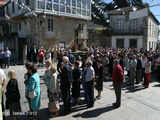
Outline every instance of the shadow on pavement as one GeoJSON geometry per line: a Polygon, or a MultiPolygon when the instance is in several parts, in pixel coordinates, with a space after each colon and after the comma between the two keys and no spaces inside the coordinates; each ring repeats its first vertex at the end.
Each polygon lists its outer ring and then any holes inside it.
{"type": "Polygon", "coordinates": [[[146,89],[143,87],[145,86],[140,85],[142,86],[130,86],[126,87],[126,90],[129,90],[124,93],[136,92],[142,90],[146,89]]]}
{"type": "Polygon", "coordinates": [[[156,84],[158,85],[154,85],[153,87],[160,87],[160,84],[156,84]]]}
{"type": "Polygon", "coordinates": [[[83,104],[76,106],[72,106],[72,114],[74,112],[81,111],[87,109],[87,104],[83,104]]]}
{"type": "Polygon", "coordinates": [[[95,109],[93,110],[87,111],[83,113],[79,113],[73,116],[75,118],[81,117],[82,118],[92,118],[97,117],[104,113],[111,111],[115,109],[114,106],[107,106],[107,107],[95,109]]]}

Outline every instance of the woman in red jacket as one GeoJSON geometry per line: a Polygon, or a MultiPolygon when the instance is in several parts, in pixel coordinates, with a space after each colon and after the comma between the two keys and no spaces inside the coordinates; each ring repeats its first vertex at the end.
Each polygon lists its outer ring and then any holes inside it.
{"type": "Polygon", "coordinates": [[[39,53],[38,52],[39,64],[43,66],[43,63],[44,53],[41,49],[39,53]]]}

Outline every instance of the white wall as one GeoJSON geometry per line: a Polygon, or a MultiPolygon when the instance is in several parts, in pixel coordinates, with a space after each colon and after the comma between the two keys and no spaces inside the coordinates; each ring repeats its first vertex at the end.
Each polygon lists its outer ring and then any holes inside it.
{"type": "Polygon", "coordinates": [[[156,50],[158,39],[154,37],[148,36],[148,41],[147,42],[148,46],[147,44],[147,49],[148,51],[151,47],[154,51],[155,48],[156,50]],[[150,47],[149,45],[150,42],[150,47]],[[152,44],[153,44],[153,45],[152,46],[152,44]]]}
{"type": "Polygon", "coordinates": [[[143,42],[143,36],[112,36],[112,41],[111,39],[112,45],[112,47],[116,47],[116,40],[119,39],[124,39],[124,46],[125,48],[129,48],[130,47],[129,43],[131,42],[129,42],[131,38],[132,39],[137,39],[137,47],[138,49],[142,48],[143,44],[142,40],[143,42]]]}
{"type": "Polygon", "coordinates": [[[19,24],[17,24],[18,26],[18,37],[21,38],[26,38],[27,35],[30,35],[30,24],[26,19],[26,25],[23,20],[21,23],[21,30],[19,30],[19,24]]]}

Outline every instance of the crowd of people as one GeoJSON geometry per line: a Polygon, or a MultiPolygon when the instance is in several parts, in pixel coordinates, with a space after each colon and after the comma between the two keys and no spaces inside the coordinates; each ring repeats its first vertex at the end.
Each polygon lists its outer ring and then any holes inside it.
{"type": "MultiPolygon", "coordinates": [[[[88,108],[94,107],[94,102],[101,99],[101,93],[103,90],[103,83],[104,79],[112,79],[116,97],[116,102],[112,104],[117,108],[121,106],[121,88],[124,81],[128,82],[129,87],[135,84],[142,84],[145,88],[149,88],[150,78],[150,74],[153,72],[159,82],[160,80],[160,75],[157,73],[160,73],[160,51],[150,49],[148,52],[144,49],[139,49],[141,50],[131,48],[127,49],[105,48],[99,47],[93,47],[91,46],[83,49],[86,51],[86,55],[84,56],[80,53],[76,56],[73,55],[71,50],[67,50],[62,47],[58,48],[51,48],[47,50],[44,50],[43,47],[39,47],[37,50],[35,45],[33,49],[28,48],[28,60],[37,63],[38,61],[41,65],[45,65],[46,69],[44,75],[44,83],[46,84],[47,90],[48,100],[49,98],[48,109],[51,117],[55,117],[59,115],[68,115],[71,111],[71,106],[80,104],[79,96],[80,98],[80,87],[82,83],[82,85],[84,92],[83,96],[88,108]],[[59,103],[61,97],[63,101],[63,110],[60,110],[59,103]],[[128,80],[129,81],[125,80],[124,73],[125,69],[127,72],[128,80]],[[74,99],[72,104],[70,102],[71,94],[74,99]],[[94,87],[97,91],[97,94],[94,98],[94,87]],[[57,61],[57,65],[58,66],[53,62],[57,61]],[[64,112],[59,113],[59,110],[64,112]]],[[[28,62],[25,64],[27,72],[24,76],[24,83],[26,87],[25,95],[30,109],[31,114],[29,116],[31,120],[38,120],[39,116],[38,111],[40,107],[41,90],[40,85],[40,79],[37,73],[37,67],[30,62],[28,62]]],[[[13,115],[14,119],[15,120],[19,119],[13,112],[21,112],[20,95],[16,78],[16,73],[13,71],[9,71],[8,76],[10,79],[7,85],[7,90],[5,94],[7,99],[7,108],[10,109],[10,115],[13,115]]],[[[0,85],[1,90],[2,94],[6,84],[6,78],[4,74],[3,70],[1,70],[1,77],[0,75],[2,81],[0,85]]]]}

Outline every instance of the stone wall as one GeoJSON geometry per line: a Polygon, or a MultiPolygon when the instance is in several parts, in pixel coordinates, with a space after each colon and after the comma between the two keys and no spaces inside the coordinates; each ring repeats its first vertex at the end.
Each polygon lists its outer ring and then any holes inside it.
{"type": "Polygon", "coordinates": [[[104,35],[100,35],[99,37],[99,35],[95,35],[93,32],[89,31],[89,36],[87,40],[87,46],[98,46],[107,47],[111,47],[111,36],[104,35]]]}
{"type": "Polygon", "coordinates": [[[17,35],[11,35],[13,36],[3,37],[1,35],[0,40],[2,42],[4,42],[4,50],[7,46],[11,52],[12,56],[11,54],[11,61],[12,63],[16,63],[16,62],[18,59],[18,39],[17,35]]]}
{"type": "Polygon", "coordinates": [[[60,44],[61,43],[65,43],[65,47],[67,48],[74,43],[75,38],[75,34],[74,30],[77,26],[77,24],[82,23],[84,24],[84,28],[83,33],[84,37],[83,38],[80,42],[80,44],[86,45],[85,44],[87,33],[86,35],[87,30],[86,29],[87,27],[84,21],[81,21],[67,18],[51,16],[46,16],[46,20],[45,18],[43,22],[40,26],[40,18],[37,19],[38,23],[36,23],[36,20],[32,19],[31,20],[31,32],[30,41],[32,47],[33,45],[40,46],[44,46],[46,48],[50,48],[48,47],[54,46],[54,47],[60,44]],[[52,33],[50,32],[49,34],[48,29],[48,19],[52,19],[53,21],[53,23],[54,29],[52,33]]]}

